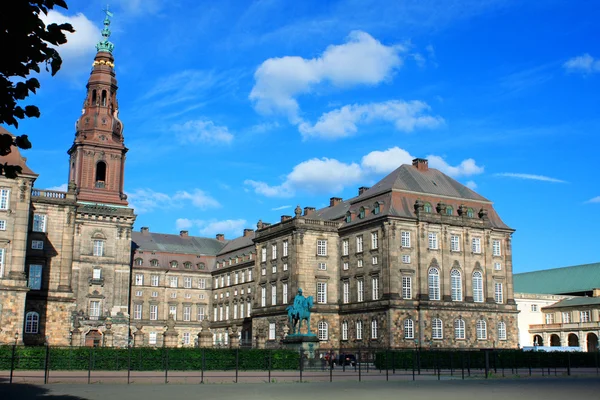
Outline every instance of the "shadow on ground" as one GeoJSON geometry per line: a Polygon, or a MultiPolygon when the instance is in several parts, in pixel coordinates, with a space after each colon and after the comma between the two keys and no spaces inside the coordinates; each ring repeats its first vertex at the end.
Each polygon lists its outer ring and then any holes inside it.
{"type": "Polygon", "coordinates": [[[37,399],[42,400],[87,400],[84,398],[75,396],[59,394],[61,395],[54,395],[50,393],[50,389],[40,386],[29,384],[9,384],[7,379],[0,378],[0,399],[13,400],[33,400],[37,399]]]}

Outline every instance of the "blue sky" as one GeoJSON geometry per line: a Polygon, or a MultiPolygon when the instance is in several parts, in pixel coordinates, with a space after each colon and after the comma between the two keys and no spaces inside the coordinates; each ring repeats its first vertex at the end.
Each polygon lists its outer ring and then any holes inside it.
{"type": "MultiPolygon", "coordinates": [[[[277,223],[281,214],[292,214],[295,205],[325,207],[330,196],[353,197],[359,186],[368,186],[413,157],[428,157],[432,166],[440,169],[492,200],[504,221],[516,230],[513,242],[514,271],[519,272],[599,261],[597,248],[600,201],[598,146],[600,91],[600,3],[595,1],[427,0],[383,1],[220,1],[112,0],[113,29],[120,110],[128,152],[125,187],[138,215],[136,227],[149,226],[152,231],[174,233],[187,228],[191,234],[212,236],[221,231],[231,238],[261,220],[277,223]]],[[[104,2],[69,0],[70,10],[48,17],[57,21],[68,17],[77,31],[62,50],[65,65],[56,77],[42,76],[42,87],[32,100],[41,108],[42,118],[22,122],[17,133],[29,133],[35,148],[26,152],[29,165],[41,175],[35,185],[41,189],[67,184],[67,151],[74,137],[74,124],[83,104],[86,83],[102,23],[104,2]]]]}

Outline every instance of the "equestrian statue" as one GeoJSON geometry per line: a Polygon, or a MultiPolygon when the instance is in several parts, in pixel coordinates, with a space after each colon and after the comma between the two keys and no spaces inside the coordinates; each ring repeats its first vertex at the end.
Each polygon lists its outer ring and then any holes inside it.
{"type": "Polygon", "coordinates": [[[291,335],[303,335],[300,333],[302,322],[302,320],[306,320],[307,328],[307,335],[311,335],[310,328],[310,317],[311,313],[310,310],[313,305],[313,296],[304,297],[301,287],[299,288],[297,294],[294,299],[293,305],[288,306],[286,309],[288,316],[291,329],[291,335]]]}

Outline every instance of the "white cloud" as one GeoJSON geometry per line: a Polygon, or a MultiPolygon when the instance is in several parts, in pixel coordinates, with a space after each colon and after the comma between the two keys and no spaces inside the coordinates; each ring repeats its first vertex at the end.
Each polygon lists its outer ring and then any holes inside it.
{"type": "Polygon", "coordinates": [[[233,140],[233,135],[231,134],[226,126],[221,126],[215,125],[211,120],[191,120],[181,124],[173,125],[173,130],[177,132],[178,139],[183,143],[194,144],[202,143],[215,144],[223,143],[228,144],[233,140]]]}
{"type": "Polygon", "coordinates": [[[177,230],[186,230],[192,227],[193,225],[193,221],[189,219],[185,218],[178,218],[176,221],[176,226],[177,230]]]}
{"type": "Polygon", "coordinates": [[[47,15],[42,13],[40,17],[46,26],[52,23],[62,24],[63,23],[70,23],[76,32],[72,33],[66,32],[67,42],[57,48],[62,59],[63,63],[59,74],[63,75],[75,75],[83,72],[85,67],[89,70],[91,63],[91,56],[96,53],[95,45],[101,38],[100,29],[82,13],[79,13],[74,16],[66,16],[55,10],[50,10],[47,15]]]}
{"type": "Polygon", "coordinates": [[[270,209],[273,211],[277,211],[287,209],[292,207],[294,206],[288,205],[283,205],[285,206],[281,206],[270,209]]]}
{"type": "MultiPolygon", "coordinates": [[[[314,193],[334,193],[342,191],[345,187],[369,180],[391,172],[403,164],[411,164],[413,156],[405,150],[398,147],[394,147],[383,151],[373,151],[362,157],[360,165],[356,163],[346,163],[333,159],[325,158],[308,160],[296,165],[281,184],[272,186],[265,182],[250,180],[246,180],[244,183],[254,189],[255,193],[268,197],[292,197],[299,191],[314,193]]],[[[483,173],[483,167],[478,167],[473,159],[464,160],[457,166],[450,165],[442,158],[438,156],[428,156],[435,159],[433,168],[442,167],[444,172],[452,177],[467,176],[483,173]]]]}
{"type": "Polygon", "coordinates": [[[570,59],[563,64],[563,67],[569,72],[577,72],[587,74],[595,73],[596,72],[600,72],[600,59],[596,59],[586,52],[585,54],[570,59]]]}
{"type": "Polygon", "coordinates": [[[458,177],[469,176],[484,173],[484,167],[477,166],[475,160],[471,158],[462,161],[459,165],[455,166],[450,165],[441,157],[433,155],[430,155],[427,157],[428,161],[428,165],[433,168],[437,169],[454,178],[458,177]]]}
{"type": "Polygon", "coordinates": [[[600,203],[600,196],[596,196],[598,197],[595,197],[587,201],[586,203],[600,203]]]}
{"type": "Polygon", "coordinates": [[[520,179],[533,180],[549,182],[558,183],[567,183],[566,181],[562,180],[541,175],[530,174],[520,173],[496,173],[495,176],[503,177],[507,177],[520,179]]]}
{"type": "Polygon", "coordinates": [[[46,190],[56,191],[65,192],[68,190],[68,184],[66,183],[60,184],[62,185],[47,188],[46,190]]]}
{"type": "Polygon", "coordinates": [[[477,184],[474,181],[470,180],[465,183],[465,187],[466,186],[472,190],[475,190],[477,188],[477,184]]]}
{"type": "Polygon", "coordinates": [[[150,189],[137,189],[132,192],[127,193],[130,205],[138,214],[151,212],[156,209],[179,208],[189,204],[201,209],[216,208],[221,206],[219,202],[201,190],[196,188],[190,192],[186,191],[178,191],[173,195],[157,192],[150,189]]]}
{"type": "Polygon", "coordinates": [[[355,134],[358,129],[358,125],[362,125],[380,121],[392,123],[398,131],[410,132],[419,128],[436,128],[444,123],[444,119],[438,116],[432,116],[427,114],[431,107],[422,101],[410,101],[393,100],[376,103],[347,105],[335,110],[326,113],[321,116],[314,126],[304,122],[299,125],[299,130],[305,138],[312,136],[330,139],[345,137],[355,134]]]}
{"type": "Polygon", "coordinates": [[[359,31],[352,31],[346,43],[339,45],[331,45],[317,58],[307,59],[297,56],[289,56],[268,59],[259,66],[255,73],[255,84],[249,96],[258,112],[265,114],[282,114],[287,116],[293,124],[300,123],[299,106],[296,99],[299,95],[310,92],[317,84],[328,83],[340,87],[348,87],[358,85],[376,85],[389,78],[402,64],[400,53],[406,49],[399,45],[388,46],[384,45],[365,32],[359,31]]]}
{"type": "Polygon", "coordinates": [[[243,219],[213,220],[205,220],[181,218],[176,220],[176,228],[179,230],[187,230],[193,228],[197,228],[200,235],[205,236],[213,236],[219,233],[223,233],[226,237],[231,236],[235,237],[241,235],[247,223],[247,221],[243,219]]]}

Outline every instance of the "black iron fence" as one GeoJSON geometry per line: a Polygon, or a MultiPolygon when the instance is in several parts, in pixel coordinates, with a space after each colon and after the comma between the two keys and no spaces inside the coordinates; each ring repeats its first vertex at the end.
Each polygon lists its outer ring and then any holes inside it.
{"type": "Polygon", "coordinates": [[[193,383],[218,382],[244,382],[364,380],[403,380],[489,378],[503,377],[599,375],[600,354],[577,352],[540,352],[510,350],[371,349],[323,349],[312,351],[277,349],[141,348],[0,346],[0,383],[27,382],[50,383],[55,382],[86,383],[180,382],[193,383]]]}

